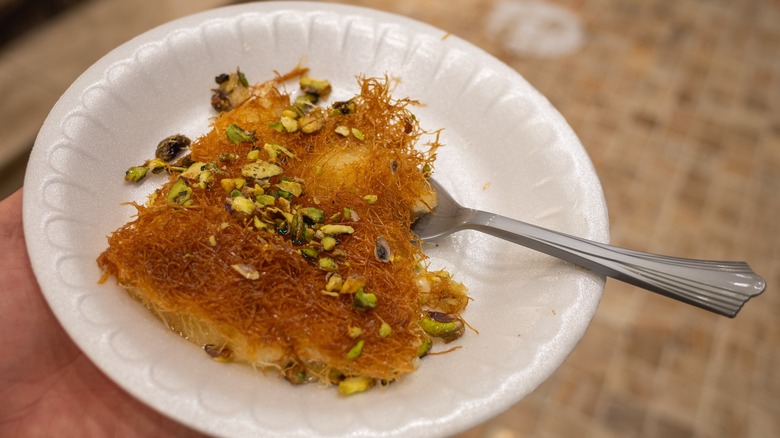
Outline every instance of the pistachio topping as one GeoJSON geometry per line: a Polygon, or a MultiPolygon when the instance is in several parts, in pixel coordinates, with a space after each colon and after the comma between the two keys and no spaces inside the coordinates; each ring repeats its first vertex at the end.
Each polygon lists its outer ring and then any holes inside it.
{"type": "Polygon", "coordinates": [[[326,236],[321,239],[321,244],[322,246],[325,251],[330,251],[334,249],[337,244],[337,243],[336,239],[331,236],[326,236]]]}
{"type": "Polygon", "coordinates": [[[231,124],[226,130],[226,135],[229,140],[233,143],[255,142],[256,138],[254,132],[246,130],[242,128],[235,124],[231,124]]]}
{"type": "Polygon", "coordinates": [[[283,172],[282,168],[275,164],[260,160],[260,161],[243,166],[242,171],[242,175],[249,178],[262,179],[268,178],[279,175],[283,172]]]}
{"type": "Polygon", "coordinates": [[[392,328],[391,327],[388,323],[383,321],[380,326],[378,333],[380,337],[385,338],[389,336],[392,332],[392,328]]]}
{"type": "MultiPolygon", "coordinates": [[[[300,252],[303,257],[307,259],[314,260],[318,258],[319,252],[314,248],[310,247],[300,248],[300,252]]],[[[327,287],[326,285],[326,290],[328,290],[327,287]]]]}
{"type": "Polygon", "coordinates": [[[348,377],[339,382],[337,392],[342,395],[350,395],[356,393],[365,391],[371,388],[375,382],[371,377],[356,376],[354,377],[348,377]]]}
{"type": "Polygon", "coordinates": [[[156,158],[169,162],[176,158],[180,153],[191,145],[191,140],[187,137],[181,134],[177,134],[168,137],[159,142],[155,152],[156,158]]]}
{"type": "Polygon", "coordinates": [[[326,80],[321,80],[312,78],[308,76],[303,76],[299,81],[300,88],[304,93],[318,96],[318,97],[327,95],[331,91],[331,87],[330,83],[326,80]]]}
{"type": "Polygon", "coordinates": [[[465,326],[462,320],[457,317],[440,312],[430,311],[420,322],[422,329],[429,335],[443,339],[447,343],[459,338],[465,330],[465,326]]]}
{"type": "Polygon", "coordinates": [[[352,128],[351,131],[352,135],[357,139],[363,141],[365,138],[364,134],[360,130],[356,128],[352,128]]]}
{"type": "Polygon", "coordinates": [[[128,169],[125,174],[125,180],[131,182],[137,182],[144,178],[148,172],[149,168],[145,166],[135,166],[128,169]]]}
{"type": "Polygon", "coordinates": [[[421,358],[427,355],[430,351],[432,347],[432,342],[431,338],[427,337],[424,337],[419,347],[418,346],[417,356],[421,358]]]}
{"type": "Polygon", "coordinates": [[[256,208],[255,204],[249,199],[239,194],[231,199],[231,206],[234,211],[250,216],[255,212],[256,208]]]}
{"type": "Polygon", "coordinates": [[[320,230],[324,234],[328,236],[333,236],[345,234],[350,234],[354,233],[354,228],[350,226],[345,225],[331,224],[321,226],[320,230]]]}
{"type": "Polygon", "coordinates": [[[329,257],[323,257],[318,260],[318,264],[319,268],[328,271],[334,271],[339,268],[335,260],[329,257]]]}
{"type": "Polygon", "coordinates": [[[356,275],[352,275],[346,279],[340,287],[338,291],[342,294],[354,294],[363,289],[367,281],[365,277],[356,275]]]}
{"type": "Polygon", "coordinates": [[[294,118],[289,116],[282,116],[280,120],[282,126],[285,131],[289,133],[296,132],[299,127],[298,121],[294,118]]]}
{"type": "Polygon", "coordinates": [[[267,153],[269,157],[269,161],[275,162],[280,154],[282,154],[290,158],[294,158],[295,154],[288,149],[280,145],[271,143],[265,143],[263,148],[267,153]]]}
{"type": "Polygon", "coordinates": [[[348,351],[347,355],[347,359],[352,360],[354,360],[358,358],[362,352],[365,343],[364,340],[358,340],[356,344],[348,351]]]}
{"type": "Polygon", "coordinates": [[[352,100],[347,101],[343,101],[335,102],[332,107],[331,115],[345,115],[354,113],[356,111],[357,107],[356,103],[352,100]]]}
{"type": "Polygon", "coordinates": [[[325,124],[325,120],[324,116],[321,111],[313,111],[313,112],[300,118],[299,123],[302,132],[309,134],[316,132],[323,128],[325,124]]]}
{"type": "Polygon", "coordinates": [[[314,224],[321,223],[324,219],[324,215],[323,210],[312,207],[304,207],[299,209],[299,211],[304,217],[308,219],[314,224]]]}
{"type": "Polygon", "coordinates": [[[367,293],[361,288],[356,292],[354,296],[353,303],[354,307],[358,309],[374,309],[377,305],[377,296],[373,293],[367,293]]]}
{"type": "Polygon", "coordinates": [[[327,273],[326,279],[326,283],[325,290],[329,292],[338,291],[342,288],[343,281],[342,277],[337,273],[327,273]]]}
{"type": "Polygon", "coordinates": [[[303,192],[303,188],[301,184],[297,182],[291,181],[281,181],[274,186],[297,197],[301,196],[303,192]]]}
{"type": "Polygon", "coordinates": [[[171,187],[167,195],[167,203],[170,205],[175,205],[184,206],[191,205],[192,201],[191,199],[192,189],[187,184],[185,179],[179,178],[171,187]]]}

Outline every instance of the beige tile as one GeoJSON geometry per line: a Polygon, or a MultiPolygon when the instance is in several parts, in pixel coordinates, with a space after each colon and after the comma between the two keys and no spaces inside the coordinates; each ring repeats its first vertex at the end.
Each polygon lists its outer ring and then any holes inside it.
{"type": "Polygon", "coordinates": [[[0,93],[3,97],[3,104],[0,108],[0,162],[1,167],[24,154],[33,143],[40,127],[43,123],[51,108],[60,96],[60,92],[54,88],[39,80],[39,76],[36,70],[17,66],[10,63],[1,63],[0,68],[0,93]]]}
{"type": "Polygon", "coordinates": [[[640,403],[629,399],[618,396],[611,396],[606,399],[603,412],[600,420],[605,428],[613,433],[617,436],[626,437],[635,437],[641,435],[646,417],[646,407],[640,403]]]}

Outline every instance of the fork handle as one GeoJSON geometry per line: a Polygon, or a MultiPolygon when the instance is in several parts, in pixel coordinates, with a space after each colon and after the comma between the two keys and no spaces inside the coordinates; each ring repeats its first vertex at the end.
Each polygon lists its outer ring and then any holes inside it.
{"type": "Polygon", "coordinates": [[[462,223],[462,228],[474,229],[564,260],[589,269],[596,272],[724,316],[734,317],[749,299],[761,293],[765,288],[765,281],[744,262],[706,261],[664,256],[625,249],[584,239],[539,227],[503,216],[471,209],[468,219],[462,223]]]}

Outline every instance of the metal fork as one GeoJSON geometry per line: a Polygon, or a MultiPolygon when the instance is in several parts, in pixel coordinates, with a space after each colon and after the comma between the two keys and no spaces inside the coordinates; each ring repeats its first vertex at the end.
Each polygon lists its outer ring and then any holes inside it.
{"type": "Polygon", "coordinates": [[[470,229],[486,233],[578,265],[604,275],[715,313],[733,318],[749,299],[762,293],[765,288],[765,281],[744,262],[697,260],[658,255],[620,248],[561,233],[488,212],[463,207],[457,203],[445,189],[431,178],[430,182],[438,195],[438,204],[434,211],[419,218],[412,226],[412,230],[422,241],[431,241],[458,231],[470,229]]]}

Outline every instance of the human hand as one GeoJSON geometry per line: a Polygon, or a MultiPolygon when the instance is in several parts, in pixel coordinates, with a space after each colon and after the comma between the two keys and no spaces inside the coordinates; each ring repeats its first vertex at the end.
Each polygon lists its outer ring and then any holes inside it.
{"type": "Polygon", "coordinates": [[[87,359],[61,327],[46,303],[32,271],[24,238],[22,223],[22,189],[0,202],[0,241],[3,245],[0,255],[0,436],[79,436],[198,436],[198,433],[158,413],[135,399],[110,380],[87,359]]]}

